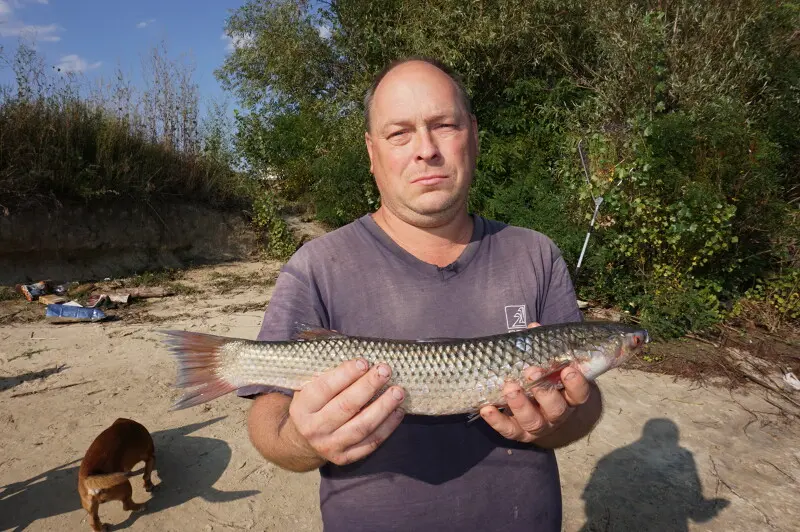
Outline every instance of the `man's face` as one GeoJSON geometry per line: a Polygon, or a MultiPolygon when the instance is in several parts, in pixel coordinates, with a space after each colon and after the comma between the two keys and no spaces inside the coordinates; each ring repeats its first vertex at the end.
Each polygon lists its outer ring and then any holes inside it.
{"type": "Polygon", "coordinates": [[[477,123],[460,102],[456,86],[446,74],[433,66],[422,62],[410,62],[397,67],[384,77],[374,95],[371,112],[371,131],[364,134],[371,163],[370,170],[374,174],[383,204],[394,214],[406,222],[421,226],[433,226],[451,219],[453,213],[464,208],[469,187],[472,180],[477,152],[477,123]]]}

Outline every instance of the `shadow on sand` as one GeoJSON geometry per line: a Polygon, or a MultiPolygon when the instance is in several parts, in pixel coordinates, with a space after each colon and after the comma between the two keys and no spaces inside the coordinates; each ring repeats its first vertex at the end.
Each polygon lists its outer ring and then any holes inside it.
{"type": "MultiPolygon", "coordinates": [[[[142,513],[133,513],[123,522],[115,526],[109,526],[110,531],[128,528],[140,515],[158,512],[184,503],[196,497],[212,502],[227,502],[255,495],[258,491],[222,492],[213,487],[225,470],[231,458],[231,450],[227,443],[219,439],[189,436],[193,432],[224,419],[220,417],[214,419],[176,428],[152,433],[156,452],[157,487],[148,501],[146,510],[142,513]]],[[[0,487],[0,530],[21,531],[38,520],[77,510],[81,510],[81,520],[85,517],[77,491],[77,476],[81,458],[22,481],[0,487]]],[[[134,489],[134,500],[142,503],[141,474],[131,478],[134,489]]],[[[88,521],[80,524],[78,519],[71,528],[90,530],[88,521]]],[[[141,462],[134,470],[143,470],[141,462]]],[[[103,504],[99,515],[103,518],[103,504]]]]}
{"type": "Polygon", "coordinates": [[[7,377],[0,377],[0,391],[4,391],[15,387],[26,382],[36,380],[43,380],[50,376],[58,373],[65,369],[66,365],[59,365],[54,367],[45,369],[7,377]]]}
{"type": "Polygon", "coordinates": [[[708,522],[730,503],[725,499],[704,499],[700,481],[692,452],[679,446],[679,429],[670,419],[649,419],[644,426],[641,438],[635,442],[612,452],[601,459],[597,464],[582,496],[585,502],[586,522],[580,532],[613,531],[688,531],[688,521],[708,522]]]}

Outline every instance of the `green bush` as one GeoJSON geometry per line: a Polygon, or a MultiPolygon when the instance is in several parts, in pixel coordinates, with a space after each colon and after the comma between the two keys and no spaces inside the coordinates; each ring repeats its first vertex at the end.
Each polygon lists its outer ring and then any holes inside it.
{"type": "Polygon", "coordinates": [[[800,268],[792,267],[778,274],[772,275],[765,279],[757,279],[755,286],[746,291],[743,298],[737,302],[731,314],[734,317],[741,317],[752,320],[763,325],[773,332],[783,325],[790,323],[800,324],[800,268]]]}
{"type": "Polygon", "coordinates": [[[280,215],[280,202],[271,191],[265,188],[255,195],[252,206],[253,210],[252,223],[260,233],[261,241],[267,256],[280,260],[287,260],[296,250],[299,245],[287,224],[280,215]]]}
{"type": "Polygon", "coordinates": [[[433,55],[459,71],[472,98],[480,129],[481,151],[469,205],[472,211],[540,231],[554,238],[574,272],[594,207],[592,196],[604,197],[584,261],[575,278],[579,298],[625,309],[663,338],[703,329],[725,318],[726,310],[760,280],[778,293],[786,287],[769,280],[773,272],[786,271],[784,235],[800,181],[800,52],[797,45],[800,10],[797,3],[736,0],[729,2],[582,0],[571,2],[512,0],[500,3],[340,0],[314,13],[305,1],[248,2],[230,17],[227,28],[232,35],[247,35],[249,44],[233,52],[219,71],[220,80],[237,93],[248,113],[240,122],[237,152],[254,167],[269,169],[286,197],[312,202],[319,218],[333,225],[343,225],[374,208],[378,200],[367,168],[361,120],[363,92],[372,76],[390,60],[409,54],[433,55]],[[576,147],[581,140],[586,151],[589,185],[576,147]]]}
{"type": "MultiPolygon", "coordinates": [[[[248,205],[250,184],[246,177],[235,170],[224,130],[211,127],[204,138],[201,130],[202,122],[197,115],[197,97],[189,83],[176,87],[170,66],[165,65],[154,82],[162,98],[171,97],[170,101],[160,101],[150,93],[141,94],[141,101],[135,101],[122,80],[110,95],[86,93],[76,79],[46,73],[34,50],[21,45],[12,63],[17,75],[16,85],[0,88],[0,204],[18,209],[34,204],[54,204],[66,200],[93,201],[113,197],[125,197],[137,202],[156,197],[200,202],[219,207],[240,207],[248,205]]],[[[157,54],[153,61],[165,63],[166,59],[157,54]]]]}

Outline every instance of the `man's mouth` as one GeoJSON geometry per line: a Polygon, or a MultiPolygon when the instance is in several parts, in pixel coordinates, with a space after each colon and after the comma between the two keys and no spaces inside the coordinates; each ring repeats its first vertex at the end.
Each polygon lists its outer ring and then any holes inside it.
{"type": "Polygon", "coordinates": [[[412,184],[429,185],[433,185],[445,180],[448,177],[444,175],[429,175],[425,176],[421,176],[411,181],[412,184]]]}

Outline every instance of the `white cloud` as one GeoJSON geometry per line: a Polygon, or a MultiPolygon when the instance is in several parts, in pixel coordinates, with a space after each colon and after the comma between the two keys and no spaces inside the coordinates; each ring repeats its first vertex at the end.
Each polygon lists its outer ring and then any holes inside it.
{"type": "Polygon", "coordinates": [[[61,57],[60,62],[55,66],[63,73],[75,72],[80,73],[100,67],[103,63],[99,61],[90,64],[84,59],[75,54],[72,54],[61,57]]]}
{"type": "Polygon", "coordinates": [[[248,34],[238,35],[231,37],[224,32],[219,39],[227,41],[226,47],[226,51],[232,52],[236,49],[245,47],[253,43],[254,37],[252,34],[248,34]]]}
{"type": "Polygon", "coordinates": [[[59,42],[61,38],[57,33],[62,29],[56,24],[39,25],[35,24],[28,24],[15,16],[14,12],[16,8],[22,7],[23,3],[29,3],[33,2],[41,4],[47,4],[48,0],[7,0],[0,0],[0,38],[22,38],[39,41],[48,42],[59,42]]]}
{"type": "Polygon", "coordinates": [[[136,28],[141,29],[146,27],[151,24],[156,20],[154,19],[148,19],[150,20],[142,21],[136,24],[136,28]]]}
{"type": "Polygon", "coordinates": [[[33,40],[48,42],[57,42],[61,40],[60,36],[55,34],[60,30],[58,24],[40,25],[31,25],[25,24],[19,21],[11,20],[0,25],[0,37],[21,37],[33,40]]]}
{"type": "MultiPolygon", "coordinates": [[[[16,8],[24,8],[24,4],[38,4],[45,5],[49,4],[49,0],[1,0],[0,4],[5,4],[9,9],[16,8]]],[[[2,13],[1,5],[0,7],[0,13],[2,13]]]]}

